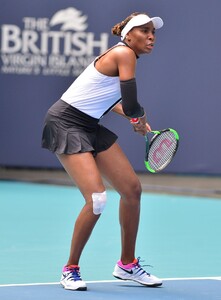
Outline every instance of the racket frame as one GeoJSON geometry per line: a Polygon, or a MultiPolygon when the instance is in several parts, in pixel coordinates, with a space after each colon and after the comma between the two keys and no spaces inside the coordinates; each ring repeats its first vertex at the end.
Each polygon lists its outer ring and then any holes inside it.
{"type": "Polygon", "coordinates": [[[145,135],[146,149],[145,154],[145,158],[144,163],[147,170],[152,173],[157,173],[161,171],[171,162],[177,151],[179,144],[179,135],[176,130],[175,130],[171,128],[167,128],[160,131],[154,130],[149,133],[153,133],[154,135],[151,139],[151,141],[149,141],[148,134],[145,135]],[[177,142],[176,145],[176,147],[170,160],[169,160],[158,169],[157,171],[151,168],[149,163],[148,160],[149,148],[150,150],[151,146],[157,137],[164,132],[166,132],[169,131],[173,133],[177,142]]]}

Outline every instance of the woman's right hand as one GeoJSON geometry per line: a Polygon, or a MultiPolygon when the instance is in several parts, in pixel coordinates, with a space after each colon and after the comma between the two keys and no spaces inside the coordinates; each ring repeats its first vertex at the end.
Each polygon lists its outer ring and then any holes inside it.
{"type": "Polygon", "coordinates": [[[134,118],[130,120],[130,123],[133,125],[134,131],[144,136],[145,134],[146,136],[147,132],[151,131],[151,128],[148,122],[147,123],[146,114],[143,114],[145,115],[139,118],[134,118]]]}

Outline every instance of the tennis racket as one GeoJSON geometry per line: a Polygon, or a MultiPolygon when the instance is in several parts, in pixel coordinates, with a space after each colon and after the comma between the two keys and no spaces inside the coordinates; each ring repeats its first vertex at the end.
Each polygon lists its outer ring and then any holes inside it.
{"type": "Polygon", "coordinates": [[[147,169],[149,171],[152,173],[156,173],[163,170],[172,160],[178,148],[179,142],[179,136],[177,132],[173,129],[169,128],[159,131],[151,131],[151,133],[155,135],[150,139],[148,138],[149,133],[145,136],[146,146],[145,156],[145,160],[144,162],[147,169]]]}

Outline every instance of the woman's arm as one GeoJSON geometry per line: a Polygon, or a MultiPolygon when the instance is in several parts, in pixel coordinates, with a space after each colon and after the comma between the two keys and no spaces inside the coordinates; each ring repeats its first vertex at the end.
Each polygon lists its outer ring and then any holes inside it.
{"type": "Polygon", "coordinates": [[[121,90],[122,102],[118,104],[111,110],[131,121],[135,118],[137,123],[131,122],[133,126],[135,131],[143,135],[147,134],[147,131],[151,131],[151,127],[147,122],[145,111],[143,109],[140,105],[137,99],[137,94],[135,74],[136,64],[136,58],[134,53],[131,49],[127,48],[121,48],[116,57],[119,75],[121,90]]]}
{"type": "Polygon", "coordinates": [[[142,134],[140,135],[145,135],[146,133],[146,131],[151,131],[151,127],[150,126],[147,122],[146,118],[146,114],[142,117],[141,118],[137,118],[137,123],[133,123],[133,119],[129,118],[131,117],[126,116],[124,112],[123,111],[122,105],[121,103],[117,103],[112,109],[112,111],[124,117],[130,121],[133,126],[135,132],[142,134]]]}
{"type": "Polygon", "coordinates": [[[121,103],[117,103],[112,109],[112,111],[128,119],[128,120],[132,119],[130,117],[126,116],[124,112],[123,111],[122,104],[121,103]]]}

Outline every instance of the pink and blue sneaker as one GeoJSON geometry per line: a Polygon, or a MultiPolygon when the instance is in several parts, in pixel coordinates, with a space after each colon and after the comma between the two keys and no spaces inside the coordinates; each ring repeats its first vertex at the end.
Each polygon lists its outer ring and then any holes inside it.
{"type": "Polygon", "coordinates": [[[146,286],[156,287],[162,285],[162,280],[151,274],[146,272],[140,265],[139,262],[140,258],[134,260],[132,263],[125,265],[120,261],[118,261],[114,269],[113,276],[119,279],[124,280],[129,280],[134,281],[146,286]]]}
{"type": "Polygon", "coordinates": [[[62,286],[66,289],[71,290],[79,290],[83,291],[87,290],[87,288],[86,284],[82,279],[80,273],[80,267],[77,265],[70,265],[68,266],[64,266],[62,272],[62,276],[60,282],[62,286]]]}

